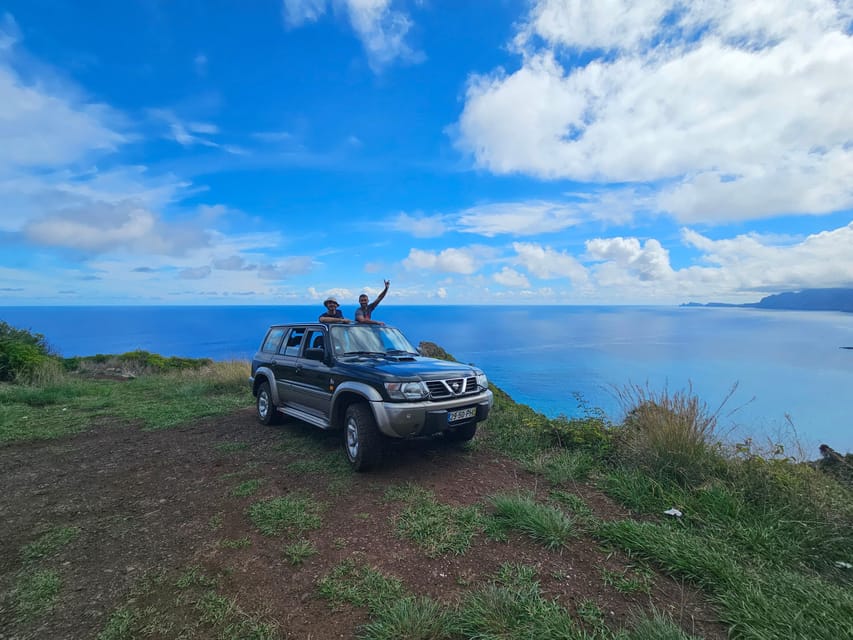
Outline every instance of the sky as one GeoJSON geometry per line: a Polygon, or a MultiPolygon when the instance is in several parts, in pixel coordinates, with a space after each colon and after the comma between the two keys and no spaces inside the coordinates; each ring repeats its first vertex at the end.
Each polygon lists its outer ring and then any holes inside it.
{"type": "Polygon", "coordinates": [[[690,301],[750,302],[779,291],[853,286],[853,0],[259,0],[243,3],[215,0],[0,0],[0,305],[317,304],[331,294],[352,311],[362,291],[373,297],[391,280],[386,304],[677,304],[690,301]]]}

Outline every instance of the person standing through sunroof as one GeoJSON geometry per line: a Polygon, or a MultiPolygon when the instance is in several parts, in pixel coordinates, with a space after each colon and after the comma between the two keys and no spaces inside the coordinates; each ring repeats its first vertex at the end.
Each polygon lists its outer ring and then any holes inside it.
{"type": "Polygon", "coordinates": [[[380,321],[373,320],[371,316],[376,307],[383,300],[387,293],[390,285],[390,280],[384,280],[384,289],[372,303],[368,303],[369,299],[367,295],[363,293],[359,297],[359,307],[355,313],[355,319],[357,323],[385,325],[380,321]]]}

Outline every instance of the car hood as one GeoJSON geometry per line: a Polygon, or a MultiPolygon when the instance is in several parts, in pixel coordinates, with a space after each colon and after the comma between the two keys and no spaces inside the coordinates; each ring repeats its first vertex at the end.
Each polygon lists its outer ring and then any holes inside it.
{"type": "Polygon", "coordinates": [[[349,356],[339,359],[339,366],[356,368],[360,369],[369,368],[381,374],[402,378],[441,379],[451,377],[465,377],[477,375],[479,369],[460,363],[418,356],[361,356],[349,356]]]}

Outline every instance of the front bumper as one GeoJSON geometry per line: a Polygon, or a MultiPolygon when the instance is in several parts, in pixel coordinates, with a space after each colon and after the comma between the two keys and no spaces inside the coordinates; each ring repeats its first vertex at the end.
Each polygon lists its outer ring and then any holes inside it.
{"type": "Polygon", "coordinates": [[[370,402],[379,430],[387,436],[395,438],[404,438],[430,435],[444,431],[451,427],[486,420],[493,405],[493,394],[489,389],[480,394],[436,402],[391,403],[379,401],[370,402]],[[476,409],[475,415],[452,423],[448,422],[448,414],[452,411],[471,407],[476,409]]]}

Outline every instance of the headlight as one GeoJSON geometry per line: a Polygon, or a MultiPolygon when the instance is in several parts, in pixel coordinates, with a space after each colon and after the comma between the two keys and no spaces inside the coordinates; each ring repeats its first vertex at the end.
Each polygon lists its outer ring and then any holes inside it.
{"type": "Polygon", "coordinates": [[[428,390],[423,382],[418,381],[416,382],[386,382],[385,386],[388,393],[391,398],[401,400],[420,400],[428,396],[428,390]]]}
{"type": "Polygon", "coordinates": [[[488,381],[486,375],[481,372],[476,375],[476,382],[478,386],[482,389],[488,389],[488,381]]]}

